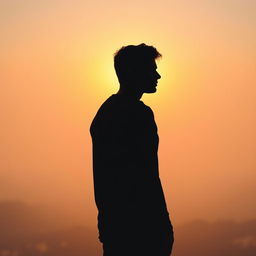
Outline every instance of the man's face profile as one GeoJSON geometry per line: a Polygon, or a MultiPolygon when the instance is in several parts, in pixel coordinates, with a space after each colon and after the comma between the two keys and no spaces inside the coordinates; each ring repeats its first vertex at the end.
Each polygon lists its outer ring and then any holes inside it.
{"type": "Polygon", "coordinates": [[[157,71],[157,66],[154,60],[153,61],[147,64],[143,70],[141,74],[141,86],[144,93],[152,93],[156,92],[157,89],[156,88],[158,81],[161,77],[157,71]]]}
{"type": "Polygon", "coordinates": [[[162,78],[161,77],[157,71],[157,66],[154,60],[146,62],[142,65],[135,67],[134,68],[130,78],[131,78],[132,81],[130,81],[136,89],[143,93],[152,93],[156,92],[156,88],[158,79],[162,78]]]}

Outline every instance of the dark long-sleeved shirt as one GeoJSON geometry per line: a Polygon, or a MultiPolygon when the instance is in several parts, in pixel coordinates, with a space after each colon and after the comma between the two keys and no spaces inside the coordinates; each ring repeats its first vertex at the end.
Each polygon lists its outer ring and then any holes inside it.
{"type": "Polygon", "coordinates": [[[159,234],[170,233],[172,229],[159,176],[158,165],[158,158],[157,153],[159,140],[152,110],[141,101],[128,98],[125,96],[114,94],[107,99],[100,107],[90,127],[90,131],[93,143],[93,163],[94,185],[95,200],[99,212],[98,217],[99,238],[103,242],[121,235],[131,235],[146,236],[150,229],[155,235],[159,234]]]}

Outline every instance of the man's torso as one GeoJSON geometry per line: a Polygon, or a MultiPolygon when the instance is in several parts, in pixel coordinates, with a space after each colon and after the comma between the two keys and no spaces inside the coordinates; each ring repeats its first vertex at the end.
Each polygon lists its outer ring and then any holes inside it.
{"type": "Polygon", "coordinates": [[[90,130],[93,142],[93,161],[94,183],[95,200],[99,211],[98,218],[98,224],[101,241],[124,236],[144,236],[152,237],[152,231],[155,236],[169,234],[172,230],[161,184],[159,177],[157,152],[158,148],[158,142],[157,127],[155,123],[152,110],[141,101],[131,100],[120,95],[112,95],[103,103],[96,115],[91,125],[90,130]]]}

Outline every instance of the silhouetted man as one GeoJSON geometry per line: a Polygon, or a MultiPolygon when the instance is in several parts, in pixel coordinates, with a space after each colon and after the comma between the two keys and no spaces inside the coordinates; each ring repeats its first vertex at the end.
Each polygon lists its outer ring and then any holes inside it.
{"type": "Polygon", "coordinates": [[[100,107],[90,127],[93,144],[93,166],[95,199],[98,210],[98,219],[99,239],[103,244],[104,256],[170,256],[173,242],[173,231],[166,205],[158,170],[158,140],[157,128],[151,108],[145,105],[140,99],[144,93],[156,93],[157,80],[160,79],[155,60],[162,56],[154,47],[141,44],[136,46],[130,45],[122,48],[115,54],[114,64],[120,85],[119,91],[108,98],[100,107]]]}

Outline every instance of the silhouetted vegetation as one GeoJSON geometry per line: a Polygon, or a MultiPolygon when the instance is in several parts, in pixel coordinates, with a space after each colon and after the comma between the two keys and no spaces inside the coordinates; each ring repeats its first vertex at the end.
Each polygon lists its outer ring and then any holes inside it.
{"type": "MultiPolygon", "coordinates": [[[[2,202],[0,205],[0,255],[3,256],[43,256],[101,256],[101,245],[97,240],[97,229],[93,230],[83,226],[69,227],[52,226],[52,224],[42,212],[35,207],[29,206],[21,202],[2,202]]],[[[199,220],[183,224],[175,228],[175,242],[173,256],[256,256],[256,219],[248,221],[239,222],[224,220],[216,222],[210,222],[199,220]]]]}
{"type": "Polygon", "coordinates": [[[207,256],[256,256],[256,219],[243,222],[236,222],[228,220],[224,220],[216,222],[210,222],[199,220],[184,224],[184,225],[177,227],[176,232],[176,237],[174,249],[174,255],[179,256],[198,256],[202,255],[207,256]]]}

